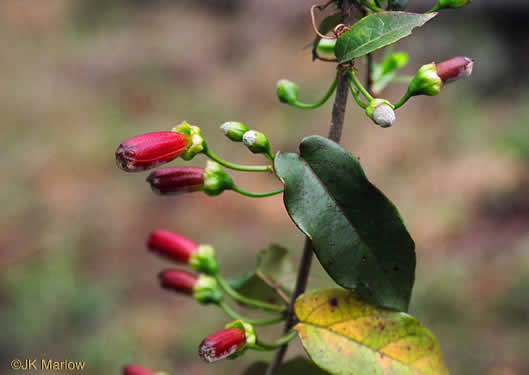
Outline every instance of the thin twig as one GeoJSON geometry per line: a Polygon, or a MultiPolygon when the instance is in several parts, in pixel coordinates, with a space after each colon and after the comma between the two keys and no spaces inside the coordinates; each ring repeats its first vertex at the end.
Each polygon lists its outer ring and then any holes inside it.
{"type": "MultiPolygon", "coordinates": [[[[337,90],[332,112],[331,124],[329,131],[329,139],[339,143],[341,137],[344,121],[346,104],[349,90],[348,73],[351,69],[350,64],[338,64],[337,90]]],[[[302,258],[300,264],[295,288],[289,305],[287,311],[287,321],[284,330],[286,334],[293,326],[296,320],[294,312],[294,305],[297,297],[305,291],[307,283],[313,256],[313,252],[312,241],[307,237],[305,240],[302,258]]],[[[274,358],[267,369],[266,375],[274,375],[280,367],[289,345],[285,345],[277,350],[274,358]]],[[[354,21],[353,13],[354,0],[343,0],[341,3],[341,9],[344,16],[344,22],[351,25],[354,21]]]]}
{"type": "MultiPolygon", "coordinates": [[[[300,262],[296,284],[294,292],[287,310],[287,319],[283,333],[287,333],[294,326],[296,319],[294,312],[294,305],[297,297],[305,291],[307,283],[313,256],[312,241],[307,237],[305,240],[302,258],[300,262]]],[[[281,365],[282,362],[288,347],[288,343],[287,345],[282,346],[277,350],[273,360],[268,367],[265,375],[274,375],[281,365]]]]}
{"type": "Polygon", "coordinates": [[[289,299],[287,295],[281,290],[280,286],[261,272],[259,270],[257,271],[256,272],[256,276],[259,278],[271,288],[272,288],[285,303],[289,303],[289,299]]]}

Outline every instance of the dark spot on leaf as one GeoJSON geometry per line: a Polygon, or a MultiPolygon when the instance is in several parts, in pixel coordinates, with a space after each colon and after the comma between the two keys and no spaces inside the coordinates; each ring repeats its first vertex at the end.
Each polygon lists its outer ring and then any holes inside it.
{"type": "Polygon", "coordinates": [[[334,307],[338,306],[338,302],[337,298],[333,298],[329,300],[329,304],[334,307]]]}
{"type": "Polygon", "coordinates": [[[396,273],[397,272],[401,269],[397,266],[394,266],[393,269],[396,273]]]}
{"type": "Polygon", "coordinates": [[[364,255],[362,258],[362,262],[365,263],[367,262],[367,259],[364,255]]]}
{"type": "Polygon", "coordinates": [[[383,331],[385,328],[385,324],[381,322],[380,324],[379,322],[378,328],[381,330],[379,331],[383,331]]]}
{"type": "Polygon", "coordinates": [[[407,346],[407,350],[410,351],[411,349],[411,347],[409,346],[407,346]]]}

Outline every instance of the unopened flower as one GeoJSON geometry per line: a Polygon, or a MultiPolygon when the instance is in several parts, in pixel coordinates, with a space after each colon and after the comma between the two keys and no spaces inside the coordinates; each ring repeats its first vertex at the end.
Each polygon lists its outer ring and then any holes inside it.
{"type": "Polygon", "coordinates": [[[190,142],[190,138],[184,134],[170,131],[163,131],[144,134],[129,139],[122,143],[117,149],[115,154],[117,166],[123,170],[129,172],[137,172],[153,168],[161,164],[167,163],[184,154],[190,142]]]}
{"type": "Polygon", "coordinates": [[[239,122],[233,121],[228,121],[230,122],[226,122],[220,126],[226,136],[227,137],[231,140],[237,142],[241,142],[243,138],[243,136],[249,129],[243,124],[239,122]]]}
{"type": "Polygon", "coordinates": [[[260,153],[264,154],[271,155],[271,147],[269,142],[266,136],[262,133],[254,130],[250,130],[244,134],[243,138],[243,142],[252,153],[260,153]]]}
{"type": "Polygon", "coordinates": [[[203,274],[198,276],[185,271],[174,269],[166,269],[159,274],[160,286],[165,289],[193,296],[195,300],[202,304],[219,303],[223,300],[223,296],[215,279],[214,278],[203,274]]]}
{"type": "Polygon", "coordinates": [[[180,194],[188,192],[193,192],[202,190],[204,185],[204,168],[186,167],[175,167],[173,168],[166,168],[157,170],[151,173],[146,179],[155,193],[162,195],[180,194]]]}
{"type": "Polygon", "coordinates": [[[185,237],[170,231],[164,230],[157,230],[150,233],[147,243],[149,250],[159,255],[170,259],[177,262],[188,263],[192,254],[198,251],[199,245],[193,241],[185,237]]]}
{"type": "Polygon", "coordinates": [[[440,63],[436,64],[436,70],[438,75],[444,83],[448,83],[459,79],[468,77],[472,74],[474,62],[474,60],[467,57],[458,56],[440,63]]]}
{"type": "Polygon", "coordinates": [[[125,375],[155,375],[155,373],[143,367],[136,365],[134,365],[130,364],[132,365],[127,365],[123,367],[122,374],[125,375]]]}
{"type": "Polygon", "coordinates": [[[244,330],[237,328],[229,328],[220,331],[204,339],[199,346],[199,356],[204,360],[210,363],[219,360],[226,358],[234,354],[243,349],[246,342],[246,339],[244,330]]]}
{"type": "Polygon", "coordinates": [[[470,76],[472,72],[474,63],[472,59],[465,57],[456,57],[449,60],[437,64],[433,63],[424,65],[420,68],[409,85],[408,90],[408,96],[421,95],[426,95],[433,96],[439,94],[443,85],[444,84],[463,78],[470,76]]]}
{"type": "Polygon", "coordinates": [[[208,245],[198,245],[193,241],[179,234],[165,230],[157,230],[150,233],[147,244],[149,249],[153,252],[168,259],[181,263],[188,263],[194,270],[208,274],[215,274],[218,268],[214,249],[208,245]]]}
{"type": "Polygon", "coordinates": [[[393,109],[393,105],[385,99],[373,99],[370,103],[366,110],[366,115],[372,119],[374,123],[384,128],[389,127],[393,124],[396,118],[395,113],[393,109]]]}
{"type": "Polygon", "coordinates": [[[198,276],[188,272],[180,270],[172,269],[166,269],[158,275],[160,282],[162,288],[181,293],[191,295],[195,286],[198,280],[198,276]]]}
{"type": "Polygon", "coordinates": [[[280,101],[281,102],[286,103],[292,105],[296,103],[297,101],[299,89],[297,85],[293,82],[285,79],[277,81],[277,95],[280,101]]]}

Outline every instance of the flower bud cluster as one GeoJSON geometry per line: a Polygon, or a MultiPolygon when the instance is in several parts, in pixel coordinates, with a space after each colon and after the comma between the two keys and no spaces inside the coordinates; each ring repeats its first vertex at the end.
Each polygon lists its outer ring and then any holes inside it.
{"type": "Polygon", "coordinates": [[[440,93],[443,85],[460,79],[465,78],[471,75],[473,70],[474,60],[467,57],[456,57],[437,64],[433,63],[424,65],[419,69],[409,85],[408,90],[408,96],[421,95],[435,96],[440,93]]]}
{"type": "Polygon", "coordinates": [[[261,132],[254,130],[250,130],[242,123],[234,121],[229,121],[220,126],[226,136],[231,140],[235,142],[243,142],[252,153],[269,155],[273,157],[270,144],[266,136],[261,132]]]}

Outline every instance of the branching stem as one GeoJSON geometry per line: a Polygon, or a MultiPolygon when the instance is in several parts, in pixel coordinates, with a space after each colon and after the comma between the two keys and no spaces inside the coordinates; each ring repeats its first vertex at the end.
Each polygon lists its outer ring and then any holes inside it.
{"type": "Polygon", "coordinates": [[[235,290],[218,274],[216,274],[215,277],[217,281],[220,286],[230,297],[239,302],[250,307],[262,309],[268,311],[283,312],[286,307],[277,305],[266,303],[265,302],[249,298],[242,295],[235,290]]]}
{"type": "MultiPolygon", "coordinates": [[[[350,72],[350,66],[346,64],[339,64],[337,70],[337,83],[336,94],[332,112],[331,124],[329,131],[329,139],[338,142],[340,141],[344,123],[346,105],[349,89],[349,83],[348,72],[350,72]]],[[[307,283],[313,256],[313,252],[312,241],[307,237],[305,241],[302,257],[300,262],[296,284],[287,313],[287,319],[284,330],[285,334],[289,333],[295,323],[296,319],[294,312],[294,305],[297,297],[305,291],[307,283]]],[[[267,369],[266,375],[275,375],[280,367],[289,345],[285,344],[277,350],[274,358],[267,369]]],[[[339,3],[344,17],[344,22],[350,25],[354,23],[354,16],[353,12],[354,6],[354,0],[343,0],[339,3]]]]}

